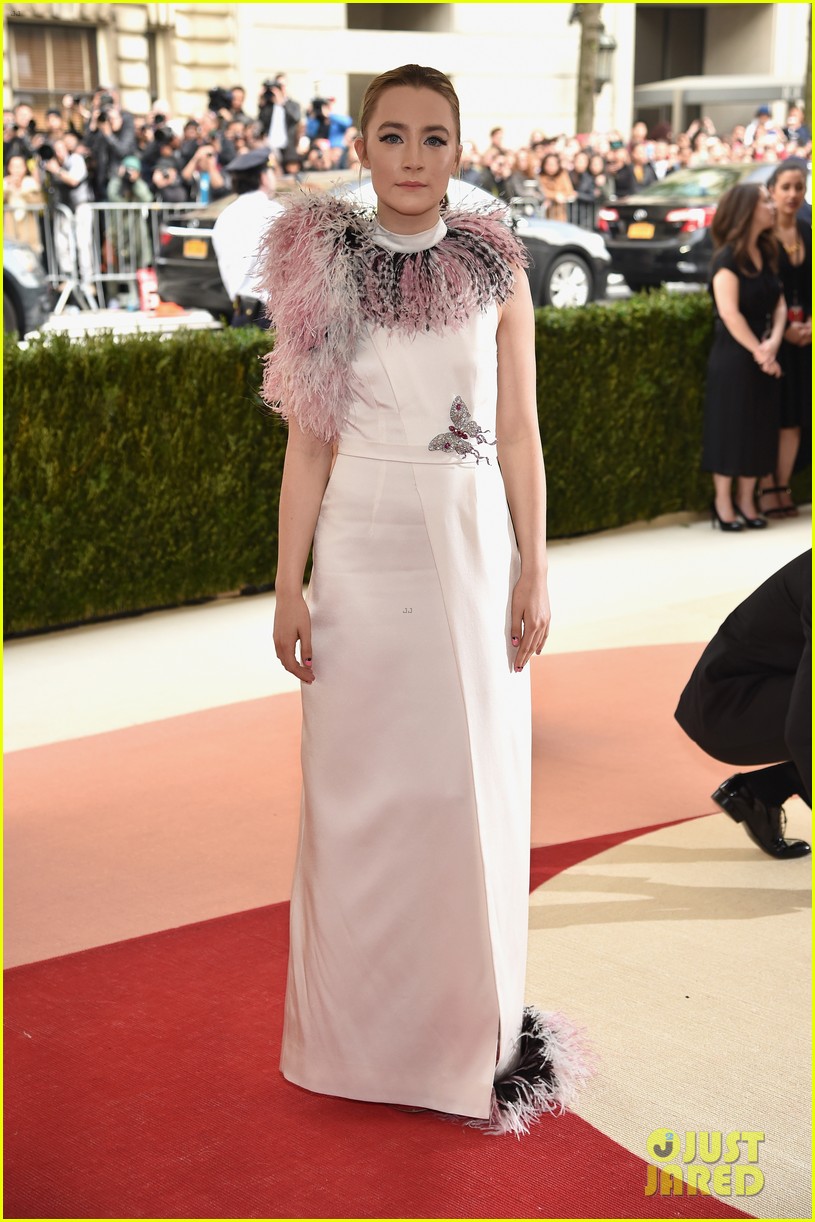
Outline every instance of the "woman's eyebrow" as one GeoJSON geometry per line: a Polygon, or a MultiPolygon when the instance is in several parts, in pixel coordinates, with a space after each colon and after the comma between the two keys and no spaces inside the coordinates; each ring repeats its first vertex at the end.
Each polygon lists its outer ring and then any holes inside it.
{"type": "MultiPolygon", "coordinates": [[[[381,131],[385,128],[394,128],[401,131],[408,131],[408,125],[399,122],[385,121],[379,125],[377,131],[381,131]]],[[[439,131],[449,136],[449,130],[443,125],[428,125],[419,129],[423,132],[439,131]]]]}

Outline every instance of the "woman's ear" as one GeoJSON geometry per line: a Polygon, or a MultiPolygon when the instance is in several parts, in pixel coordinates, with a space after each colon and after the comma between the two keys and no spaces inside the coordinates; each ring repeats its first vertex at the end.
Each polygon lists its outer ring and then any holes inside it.
{"type": "Polygon", "coordinates": [[[365,142],[364,137],[360,136],[354,140],[354,145],[355,151],[359,159],[360,163],[364,168],[369,169],[370,165],[365,150],[365,142]]]}
{"type": "Polygon", "coordinates": [[[452,172],[451,177],[459,173],[461,160],[463,151],[463,144],[458,144],[457,153],[452,172]]]}

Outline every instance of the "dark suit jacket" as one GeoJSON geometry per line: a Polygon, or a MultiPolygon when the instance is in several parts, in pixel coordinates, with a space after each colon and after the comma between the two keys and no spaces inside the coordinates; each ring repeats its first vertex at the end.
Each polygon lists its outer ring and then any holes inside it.
{"type": "Polygon", "coordinates": [[[682,729],[710,755],[727,763],[761,765],[793,759],[807,786],[811,790],[811,574],[812,550],[791,561],[766,581],[725,619],[712,641],[706,647],[681,696],[675,715],[682,729]]]}

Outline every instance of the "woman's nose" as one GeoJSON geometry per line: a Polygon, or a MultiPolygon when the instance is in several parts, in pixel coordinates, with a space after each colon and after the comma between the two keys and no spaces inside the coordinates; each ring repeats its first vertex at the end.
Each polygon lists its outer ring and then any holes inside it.
{"type": "Polygon", "coordinates": [[[417,167],[421,165],[422,159],[422,147],[420,143],[406,140],[403,153],[403,162],[406,166],[417,167]]]}

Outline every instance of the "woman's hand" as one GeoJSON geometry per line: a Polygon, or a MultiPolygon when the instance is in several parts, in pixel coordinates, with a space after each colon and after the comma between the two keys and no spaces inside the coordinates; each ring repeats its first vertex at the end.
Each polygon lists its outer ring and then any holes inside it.
{"type": "Polygon", "coordinates": [[[782,371],[780,365],[775,357],[770,357],[761,367],[762,372],[770,376],[778,378],[782,377],[782,371]]]}
{"type": "Polygon", "coordinates": [[[801,337],[806,325],[800,322],[792,322],[787,327],[784,333],[784,337],[785,342],[792,344],[800,347],[803,341],[801,337]]]}
{"type": "Polygon", "coordinates": [[[517,647],[514,666],[516,671],[521,671],[532,655],[541,653],[549,633],[551,615],[545,576],[526,575],[522,574],[513,591],[511,609],[511,629],[512,645],[517,647]]]}
{"type": "Polygon", "coordinates": [[[787,328],[784,334],[784,339],[791,344],[802,347],[810,345],[812,341],[811,318],[804,322],[792,322],[787,328]]]}
{"type": "Polygon", "coordinates": [[[273,634],[276,655],[286,670],[302,681],[308,684],[313,682],[315,677],[311,668],[312,658],[310,613],[302,593],[295,595],[277,594],[273,634]],[[300,662],[298,662],[295,651],[298,639],[300,643],[300,662]]]}
{"type": "Polygon", "coordinates": [[[753,352],[753,357],[757,364],[763,368],[768,361],[775,358],[777,354],[777,345],[770,339],[764,339],[753,352]]]}

